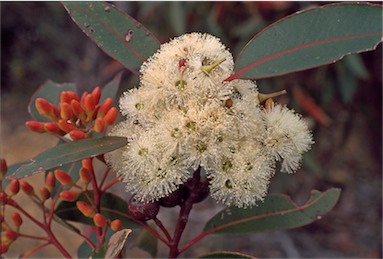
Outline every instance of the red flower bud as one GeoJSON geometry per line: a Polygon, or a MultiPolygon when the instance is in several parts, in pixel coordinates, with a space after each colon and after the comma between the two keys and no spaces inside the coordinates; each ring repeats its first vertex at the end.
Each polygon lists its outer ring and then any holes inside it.
{"type": "Polygon", "coordinates": [[[18,193],[20,188],[20,184],[19,181],[20,180],[14,179],[10,182],[9,187],[9,189],[12,195],[14,195],[18,193]]]}
{"type": "Polygon", "coordinates": [[[91,95],[93,96],[95,104],[98,104],[100,100],[101,94],[101,89],[98,85],[92,92],[91,95]]]}
{"type": "Polygon", "coordinates": [[[82,167],[88,169],[88,170],[91,174],[93,171],[92,159],[90,158],[86,158],[88,159],[83,159],[82,162],[82,167]]]}
{"type": "Polygon", "coordinates": [[[48,187],[43,186],[45,187],[41,187],[40,191],[41,201],[43,202],[50,198],[50,191],[46,188],[48,187]]]}
{"type": "Polygon", "coordinates": [[[105,122],[109,125],[112,125],[115,121],[118,115],[118,111],[116,107],[112,107],[107,113],[104,118],[105,122]]]}
{"type": "Polygon", "coordinates": [[[86,203],[81,201],[78,201],[77,200],[76,205],[78,209],[84,216],[89,217],[93,217],[95,213],[94,209],[86,203]]]}
{"type": "Polygon", "coordinates": [[[113,102],[112,98],[108,97],[109,98],[106,98],[100,106],[99,111],[98,109],[97,117],[101,117],[103,118],[110,109],[112,106],[113,102]]]}
{"type": "Polygon", "coordinates": [[[62,185],[67,186],[71,186],[73,185],[73,181],[70,175],[65,172],[62,170],[57,169],[57,170],[54,171],[54,174],[56,178],[62,185]]]}
{"type": "Polygon", "coordinates": [[[44,123],[44,127],[45,131],[51,133],[55,134],[64,135],[64,133],[55,122],[46,122],[48,123],[44,123]]]}
{"type": "Polygon", "coordinates": [[[4,204],[3,205],[8,203],[8,195],[4,192],[0,192],[0,204],[4,204]]]}
{"type": "Polygon", "coordinates": [[[60,114],[61,118],[66,121],[74,119],[73,118],[73,114],[72,107],[67,103],[61,103],[60,106],[61,109],[60,114]]]}
{"type": "Polygon", "coordinates": [[[18,235],[16,232],[10,229],[6,230],[4,233],[4,237],[7,239],[5,240],[15,241],[17,239],[18,235]]]}
{"type": "Polygon", "coordinates": [[[25,124],[26,127],[31,130],[36,132],[41,133],[45,132],[44,123],[35,121],[26,121],[25,124]]]}
{"type": "Polygon", "coordinates": [[[94,98],[91,94],[87,94],[89,95],[85,96],[83,105],[84,109],[88,114],[88,112],[92,112],[94,111],[96,106],[96,102],[94,98]]]}
{"type": "Polygon", "coordinates": [[[7,164],[5,159],[0,159],[0,181],[3,180],[6,173],[8,169],[7,164]]]}
{"type": "Polygon", "coordinates": [[[121,229],[122,225],[122,221],[118,219],[114,220],[113,220],[110,225],[110,226],[113,231],[117,231],[121,229]]]}
{"type": "Polygon", "coordinates": [[[98,227],[102,227],[106,224],[106,220],[104,216],[102,214],[98,213],[97,213],[93,216],[93,220],[96,226],[98,227]]]}
{"type": "Polygon", "coordinates": [[[62,200],[70,202],[72,202],[76,200],[77,200],[78,196],[78,193],[77,193],[73,191],[62,191],[61,193],[60,191],[60,196],[62,200]]]}
{"type": "Polygon", "coordinates": [[[80,101],[74,100],[71,101],[71,105],[72,111],[73,111],[76,116],[77,114],[77,116],[83,112],[83,108],[82,108],[80,103],[78,102],[80,101]]]}
{"type": "Polygon", "coordinates": [[[79,172],[80,176],[80,181],[86,184],[88,184],[91,180],[92,176],[90,172],[87,168],[82,167],[79,172]]]}
{"type": "Polygon", "coordinates": [[[22,225],[23,221],[19,213],[17,212],[13,212],[11,216],[13,224],[14,225],[17,227],[20,227],[18,226],[22,225]]]}
{"type": "Polygon", "coordinates": [[[7,245],[3,243],[1,245],[1,254],[2,254],[6,253],[8,249],[8,245],[7,245]]]}
{"type": "Polygon", "coordinates": [[[19,181],[21,188],[27,195],[34,195],[34,190],[33,188],[28,182],[24,181],[20,180],[22,181],[19,181]]]}
{"type": "Polygon", "coordinates": [[[49,118],[52,113],[53,113],[53,109],[54,105],[43,98],[38,98],[35,100],[35,104],[36,108],[40,115],[42,115],[49,118]]]}
{"type": "Polygon", "coordinates": [[[80,130],[73,130],[69,132],[69,134],[72,140],[75,140],[73,141],[78,140],[85,139],[86,137],[85,133],[80,130]]]}
{"type": "Polygon", "coordinates": [[[95,132],[100,133],[104,131],[106,127],[106,124],[103,118],[97,118],[95,121],[94,127],[93,128],[95,132]]]}
{"type": "Polygon", "coordinates": [[[51,192],[55,186],[56,179],[54,174],[53,172],[49,172],[46,176],[45,180],[45,184],[48,190],[51,192]]]}
{"type": "Polygon", "coordinates": [[[65,132],[68,133],[73,130],[75,129],[75,128],[72,124],[67,122],[68,121],[60,120],[59,119],[58,124],[59,128],[65,132]]]}
{"type": "Polygon", "coordinates": [[[71,91],[63,91],[62,93],[61,91],[60,99],[60,103],[66,103],[70,104],[72,100],[76,100],[79,101],[79,97],[78,96],[75,92],[71,91]]]}

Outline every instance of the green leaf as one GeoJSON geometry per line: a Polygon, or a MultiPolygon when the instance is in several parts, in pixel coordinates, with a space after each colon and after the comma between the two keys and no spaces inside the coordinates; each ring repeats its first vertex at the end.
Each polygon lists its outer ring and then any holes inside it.
{"type": "Polygon", "coordinates": [[[118,255],[122,250],[126,242],[127,238],[132,231],[131,229],[124,229],[117,232],[110,237],[107,247],[105,258],[117,258],[118,255]]]}
{"type": "Polygon", "coordinates": [[[20,162],[12,165],[8,167],[8,169],[5,175],[5,177],[2,182],[2,188],[4,189],[8,184],[11,180],[9,176],[13,174],[16,171],[22,166],[27,164],[31,162],[27,161],[23,161],[25,162],[20,162]]]}
{"type": "Polygon", "coordinates": [[[200,258],[249,258],[247,259],[255,258],[255,257],[248,255],[236,252],[231,252],[222,251],[218,252],[214,252],[199,256],[197,257],[200,258]]]}
{"type": "Polygon", "coordinates": [[[93,251],[91,254],[90,258],[107,258],[109,257],[106,257],[107,247],[107,246],[108,245],[104,244],[102,245],[101,245],[98,251],[93,251]]]}
{"type": "Polygon", "coordinates": [[[35,106],[35,100],[38,98],[43,98],[55,105],[57,107],[60,101],[60,95],[62,91],[70,91],[77,92],[75,84],[71,83],[65,83],[61,84],[53,82],[49,80],[46,82],[41,86],[39,88],[33,95],[28,106],[28,110],[34,120],[42,122],[52,122],[49,119],[39,114],[35,106]]]}
{"type": "Polygon", "coordinates": [[[353,53],[358,53],[375,49],[378,44],[382,39],[382,6],[360,3],[342,3],[327,5],[296,13],[276,22],[259,33],[244,47],[235,63],[235,73],[226,80],[231,80],[239,78],[253,79],[277,76],[307,69],[335,62],[344,56],[353,53]]]}
{"type": "Polygon", "coordinates": [[[149,30],[145,28],[137,21],[111,4],[104,2],[62,2],[65,8],[73,20],[87,36],[91,38],[97,45],[100,48],[107,54],[118,61],[133,73],[138,74],[138,70],[142,63],[150,56],[156,52],[160,45],[158,41],[149,30]]]}
{"type": "Polygon", "coordinates": [[[102,88],[102,92],[101,97],[99,102],[100,104],[106,99],[110,97],[112,100],[116,100],[116,96],[119,90],[120,83],[122,74],[122,72],[120,72],[114,77],[112,81],[111,81],[102,88]]]}
{"type": "Polygon", "coordinates": [[[316,190],[312,191],[310,200],[305,204],[298,207],[288,196],[280,194],[272,194],[266,197],[264,202],[253,208],[243,209],[233,207],[225,209],[220,212],[207,222],[204,229],[205,234],[217,233],[221,234],[225,233],[246,234],[267,231],[289,229],[306,225],[316,220],[321,219],[323,215],[331,210],[338,200],[340,195],[340,189],[332,188],[322,193],[316,190]]]}
{"type": "MultiPolygon", "coordinates": [[[[133,246],[137,246],[138,247],[144,251],[146,251],[152,258],[156,258],[157,255],[158,239],[149,232],[147,230],[143,229],[133,242],[133,246]]],[[[154,226],[150,226],[153,228],[154,228],[154,226]]]]}
{"type": "Polygon", "coordinates": [[[92,157],[112,151],[127,144],[127,139],[123,137],[105,137],[103,138],[78,140],[80,141],[74,141],[59,145],[47,150],[33,158],[31,162],[20,167],[11,175],[8,177],[15,178],[21,178],[29,176],[39,172],[42,172],[48,170],[87,158],[92,157]]]}
{"type": "MultiPolygon", "coordinates": [[[[128,209],[127,202],[119,197],[111,193],[105,192],[101,197],[100,204],[101,212],[104,216],[112,221],[115,219],[121,219],[124,228],[136,228],[140,226],[139,224],[134,222],[131,217],[128,213],[128,209]]],[[[94,225],[93,220],[90,218],[84,216],[77,208],[76,203],[77,201],[73,202],[62,201],[57,207],[54,213],[59,217],[64,220],[79,222],[89,225],[94,225]]],[[[78,200],[90,204],[86,195],[83,193],[79,196],[78,200]]],[[[93,192],[89,191],[88,194],[93,198],[93,192]]]]}

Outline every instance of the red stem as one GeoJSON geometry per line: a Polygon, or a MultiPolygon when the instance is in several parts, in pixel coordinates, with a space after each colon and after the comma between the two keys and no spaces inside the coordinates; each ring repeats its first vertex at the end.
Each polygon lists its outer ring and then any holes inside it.
{"type": "Polygon", "coordinates": [[[170,247],[169,258],[176,258],[181,252],[178,248],[181,237],[185,229],[186,225],[188,221],[189,215],[192,209],[194,201],[197,197],[199,195],[197,192],[193,192],[193,190],[200,182],[200,168],[198,168],[194,173],[189,190],[190,190],[190,194],[186,201],[185,202],[181,207],[175,231],[173,240],[170,244],[170,247]]]}
{"type": "Polygon", "coordinates": [[[172,239],[169,233],[166,228],[165,228],[160,220],[156,217],[152,220],[154,220],[156,224],[162,231],[165,235],[168,241],[168,242],[172,242],[172,239]]]}
{"type": "Polygon", "coordinates": [[[46,242],[46,243],[41,244],[38,246],[32,248],[26,252],[20,257],[22,258],[27,258],[33,254],[33,253],[46,246],[50,244],[50,242],[46,242]]]}
{"type": "Polygon", "coordinates": [[[102,187],[110,171],[110,170],[108,167],[104,174],[102,179],[99,185],[99,188],[102,189],[102,187]]]}
{"type": "Polygon", "coordinates": [[[120,182],[120,178],[116,177],[112,179],[111,180],[101,191],[104,192],[108,189],[110,188],[115,184],[119,182],[120,182]]]}

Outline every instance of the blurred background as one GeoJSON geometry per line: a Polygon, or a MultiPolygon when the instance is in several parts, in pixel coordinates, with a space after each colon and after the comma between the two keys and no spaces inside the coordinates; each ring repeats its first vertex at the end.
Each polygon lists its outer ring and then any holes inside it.
{"type": "MultiPolygon", "coordinates": [[[[340,201],[333,210],[320,220],[307,226],[292,230],[245,236],[228,236],[211,235],[182,255],[184,257],[195,257],[199,254],[223,249],[246,253],[258,257],[274,258],[279,257],[297,258],[301,257],[382,258],[382,44],[375,51],[349,56],[334,64],[275,78],[256,81],[261,92],[266,93],[286,89],[289,94],[276,99],[303,114],[310,124],[316,142],[311,151],[306,154],[302,168],[294,175],[276,173],[269,191],[288,194],[298,203],[302,204],[307,200],[312,189],[323,191],[332,187],[342,188],[340,201]]],[[[138,80],[98,48],[72,21],[59,2],[1,2],[1,157],[6,158],[9,165],[27,160],[55,144],[56,140],[50,136],[29,132],[24,126],[24,122],[30,119],[27,109],[29,99],[36,89],[48,79],[58,83],[75,82],[81,92],[107,83],[120,71],[124,71],[121,91],[134,86],[138,80]]],[[[198,31],[212,34],[220,38],[236,57],[245,44],[259,31],[281,18],[300,10],[325,4],[322,2],[112,2],[151,30],[162,42],[186,32],[198,31]]],[[[195,207],[183,243],[203,228],[205,221],[223,207],[208,199],[195,207]]],[[[8,257],[15,257],[28,246],[37,245],[27,239],[21,239],[11,246],[8,257]]],[[[81,242],[72,238],[69,233],[63,232],[61,240],[72,247],[71,253],[76,257],[76,249],[81,242]]],[[[34,253],[34,257],[60,257],[59,253],[51,246],[34,253]]],[[[161,212],[164,220],[170,226],[177,215],[177,210],[169,209],[161,212]]],[[[134,248],[123,253],[127,257],[148,257],[146,253],[134,248]]],[[[166,247],[159,246],[158,256],[167,257],[166,247]]],[[[36,183],[43,181],[40,175],[32,177],[36,183]]],[[[30,224],[30,231],[39,231],[30,224]]],[[[133,244],[128,238],[127,249],[133,244]]],[[[27,199],[24,206],[30,206],[27,199]]]]}

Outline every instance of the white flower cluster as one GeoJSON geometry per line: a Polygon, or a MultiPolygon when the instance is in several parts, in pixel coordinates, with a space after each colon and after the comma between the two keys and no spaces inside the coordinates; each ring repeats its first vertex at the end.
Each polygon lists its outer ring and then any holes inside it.
{"type": "Polygon", "coordinates": [[[127,184],[126,188],[143,201],[157,200],[170,194],[189,179],[200,165],[205,169],[209,181],[211,197],[228,205],[243,207],[251,206],[266,195],[269,181],[274,174],[276,161],[282,161],[282,170],[290,173],[298,170],[303,152],[308,151],[313,142],[311,134],[299,115],[285,107],[276,104],[266,111],[259,103],[257,86],[252,80],[241,80],[225,81],[233,72],[233,56],[218,39],[208,34],[190,33],[174,39],[162,46],[141,68],[140,86],[125,93],[120,100],[120,109],[126,120],[116,125],[109,135],[128,137],[129,142],[127,146],[107,155],[107,160],[112,167],[127,184]]]}

